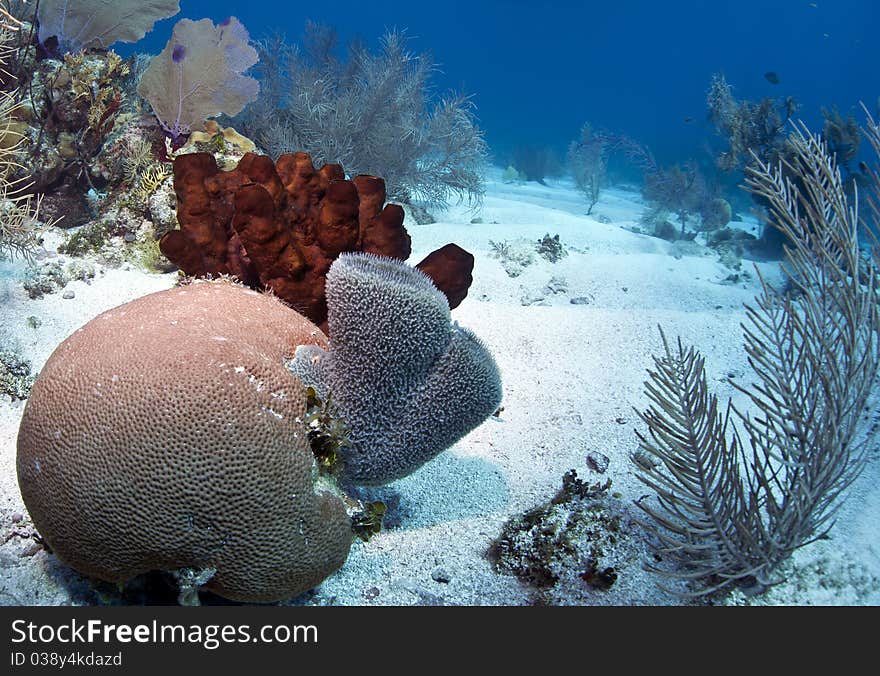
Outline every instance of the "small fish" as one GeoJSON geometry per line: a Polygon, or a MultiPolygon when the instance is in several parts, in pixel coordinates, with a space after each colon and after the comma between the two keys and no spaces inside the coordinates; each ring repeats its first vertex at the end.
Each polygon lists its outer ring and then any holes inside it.
{"type": "Polygon", "coordinates": [[[862,161],[861,160],[858,164],[859,169],[862,173],[867,175],[870,174],[870,169],[866,162],[862,161]]]}
{"type": "Polygon", "coordinates": [[[764,73],[764,77],[770,84],[776,85],[780,83],[780,79],[777,73],[773,71],[769,71],[764,73]]]}
{"type": "Polygon", "coordinates": [[[818,3],[814,2],[809,2],[811,3],[808,3],[810,7],[815,9],[818,8],[818,3]]]}
{"type": "Polygon", "coordinates": [[[685,116],[687,117],[684,117],[684,123],[689,124],[693,122],[694,120],[694,118],[689,116],[685,116]]]}

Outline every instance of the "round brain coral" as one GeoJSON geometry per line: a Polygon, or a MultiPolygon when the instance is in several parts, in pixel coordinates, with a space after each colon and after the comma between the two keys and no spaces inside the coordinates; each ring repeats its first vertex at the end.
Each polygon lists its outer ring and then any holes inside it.
{"type": "Polygon", "coordinates": [[[262,602],[287,598],[312,588],[344,563],[352,540],[351,523],[341,499],[318,473],[305,429],[306,392],[282,363],[300,345],[326,346],[326,338],[313,324],[272,297],[222,282],[201,282],[152,294],[104,313],[74,333],[55,350],[36,381],[19,430],[17,467],[21,492],[37,530],[61,560],[84,574],[118,583],[150,570],[217,569],[205,587],[229,599],[262,602]]]}

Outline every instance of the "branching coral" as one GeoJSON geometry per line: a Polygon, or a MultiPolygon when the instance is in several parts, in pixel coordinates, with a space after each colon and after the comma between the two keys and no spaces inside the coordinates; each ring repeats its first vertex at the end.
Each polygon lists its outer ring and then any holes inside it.
{"type": "Polygon", "coordinates": [[[698,211],[703,195],[705,184],[697,167],[693,162],[660,168],[646,174],[642,194],[656,210],[673,212],[676,216],[680,226],[679,238],[685,238],[686,225],[690,216],[698,211]]]}
{"type": "Polygon", "coordinates": [[[141,136],[128,136],[123,142],[123,151],[121,163],[122,169],[122,176],[126,183],[133,185],[137,183],[141,174],[152,166],[154,162],[152,144],[146,139],[141,136]]]}
{"type": "Polygon", "coordinates": [[[572,174],[576,187],[584,196],[588,203],[587,215],[591,214],[593,208],[599,199],[600,193],[606,179],[608,156],[614,145],[613,138],[606,132],[594,129],[588,122],[581,127],[580,138],[576,141],[572,141],[567,152],[567,161],[568,167],[572,174]]]}
{"type": "MultiPolygon", "coordinates": [[[[696,582],[696,594],[705,594],[735,583],[750,583],[759,589],[780,581],[778,569],[794,550],[826,534],[845,491],[864,466],[871,432],[863,428],[864,412],[876,386],[880,352],[880,305],[878,301],[878,248],[873,246],[867,259],[859,248],[858,205],[849,201],[836,161],[824,141],[802,128],[791,136],[792,155],[784,167],[773,167],[756,158],[756,166],[748,171],[747,188],[770,204],[770,223],[790,241],[784,266],[790,280],[788,289],[778,289],[765,281],[754,306],[748,307],[744,346],[758,381],[750,387],[738,387],[753,404],[756,414],[736,412],[749,446],[727,412],[722,413],[715,397],[709,394],[703,360],[693,348],[667,349],[656,361],[646,390],[653,405],[640,416],[648,427],[648,436],[641,435],[640,478],[656,491],[659,503],[639,502],[649,518],[662,559],[679,566],[665,569],[653,564],[649,568],[666,576],[696,582]],[[643,461],[647,453],[657,464],[643,461]]],[[[880,129],[870,117],[866,136],[880,154],[880,129]]],[[[876,198],[880,190],[880,177],[873,171],[872,219],[880,218],[876,198]]]]}
{"type": "Polygon", "coordinates": [[[81,132],[83,139],[90,134],[96,135],[99,142],[91,144],[99,146],[113,125],[114,119],[120,108],[122,93],[117,83],[129,76],[129,65],[117,54],[110,50],[102,60],[90,62],[82,52],[64,55],[64,76],[67,80],[70,93],[70,104],[75,107],[82,107],[86,112],[86,124],[81,132]]]}
{"type": "Polygon", "coordinates": [[[150,197],[172,174],[170,168],[163,164],[157,162],[150,165],[138,176],[137,183],[133,196],[144,203],[146,203],[150,197]]]}
{"type": "Polygon", "coordinates": [[[830,109],[822,107],[821,112],[824,121],[822,135],[828,145],[829,152],[835,156],[839,165],[848,171],[850,164],[858,155],[861,138],[858,122],[853,115],[848,115],[845,119],[835,106],[830,109]]]}
{"type": "Polygon", "coordinates": [[[21,151],[23,168],[16,174],[33,183],[32,190],[47,195],[42,208],[50,217],[63,218],[62,225],[67,228],[80,225],[92,216],[92,206],[86,198],[86,192],[100,193],[107,181],[106,168],[102,154],[106,142],[123,118],[126,101],[121,83],[128,76],[128,63],[112,51],[86,54],[82,52],[70,53],[59,59],[44,59],[29,67],[27,49],[18,56],[18,79],[25,75],[15,95],[22,100],[21,118],[27,140],[21,151]]]}
{"type": "Polygon", "coordinates": [[[21,19],[16,16],[5,7],[0,7],[0,28],[7,30],[15,31],[22,27],[24,23],[21,19]]]}
{"type": "Polygon", "coordinates": [[[719,195],[717,186],[708,179],[694,161],[689,161],[682,164],[662,167],[656,165],[645,168],[645,178],[641,194],[649,202],[651,209],[643,215],[643,222],[654,225],[655,230],[654,234],[668,239],[692,239],[695,234],[686,232],[688,224],[694,216],[699,216],[699,222],[694,226],[694,230],[716,230],[726,225],[730,220],[732,215],[730,205],[719,195]],[[676,234],[672,226],[664,221],[666,212],[672,212],[678,221],[681,230],[676,234]]]}
{"type": "Polygon", "coordinates": [[[139,135],[125,136],[121,146],[122,154],[121,162],[122,178],[132,190],[132,197],[139,202],[146,205],[151,195],[173,174],[171,166],[155,159],[152,145],[149,140],[139,135]]]}
{"type": "Polygon", "coordinates": [[[732,89],[722,74],[714,74],[706,97],[710,118],[727,142],[728,148],[716,157],[717,165],[724,171],[731,171],[745,165],[753,154],[765,162],[774,162],[782,155],[785,142],[785,124],[798,107],[790,96],[779,105],[772,98],[766,98],[756,103],[751,101],[738,101],[734,98],[732,89]]]}

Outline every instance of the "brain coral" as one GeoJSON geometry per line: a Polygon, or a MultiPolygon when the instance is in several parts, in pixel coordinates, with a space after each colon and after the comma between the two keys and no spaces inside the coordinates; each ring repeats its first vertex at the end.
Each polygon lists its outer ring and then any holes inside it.
{"type": "Polygon", "coordinates": [[[298,345],[326,346],[326,337],[308,321],[273,298],[223,281],[202,282],[149,295],[104,313],[74,333],[57,348],[36,381],[19,430],[17,467],[21,491],[36,528],[60,559],[80,572],[108,581],[124,581],[149,570],[217,569],[205,587],[229,599],[263,602],[286,598],[313,587],[344,563],[351,543],[350,518],[330,483],[319,477],[302,420],[307,402],[304,388],[282,364],[298,345]]]}
{"type": "Polygon", "coordinates": [[[489,351],[470,331],[450,322],[450,312],[446,297],[425,273],[393,258],[360,253],[343,253],[330,268],[326,284],[331,350],[316,345],[300,347],[289,368],[335,406],[335,412],[349,427],[349,446],[343,449],[341,479],[360,484],[381,484],[406,476],[475,428],[497,409],[502,395],[499,370],[489,351]]]}

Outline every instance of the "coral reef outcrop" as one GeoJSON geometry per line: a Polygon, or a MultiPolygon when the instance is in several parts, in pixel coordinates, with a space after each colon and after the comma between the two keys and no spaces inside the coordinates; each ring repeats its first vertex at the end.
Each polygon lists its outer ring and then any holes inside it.
{"type": "Polygon", "coordinates": [[[24,141],[19,151],[21,167],[15,177],[28,182],[33,193],[45,193],[41,213],[49,222],[60,218],[59,225],[65,228],[78,226],[88,221],[93,213],[87,194],[95,196],[105,188],[110,177],[103,149],[108,139],[131,116],[130,103],[125,98],[121,84],[129,75],[129,64],[111,51],[102,53],[72,53],[58,59],[40,60],[30,76],[30,99],[15,113],[25,125],[22,131],[24,141]]]}
{"type": "Polygon", "coordinates": [[[508,520],[486,554],[499,573],[514,575],[531,589],[534,604],[555,605],[565,598],[585,598],[599,590],[607,592],[612,588],[632,557],[634,544],[629,541],[634,523],[625,506],[611,491],[612,480],[592,482],[579,478],[576,470],[570,469],[563,477],[561,487],[550,500],[508,520]]]}
{"type": "Polygon", "coordinates": [[[327,285],[332,342],[313,324],[271,294],[259,293],[225,279],[195,282],[146,296],[97,316],[56,347],[34,384],[18,431],[17,476],[24,502],[41,537],[62,562],[91,577],[120,584],[155,569],[204,581],[205,588],[233,600],[264,602],[292,597],[316,585],[343,564],[355,533],[365,538],[379,528],[383,506],[367,505],[364,515],[336,483],[380,484],[411,473],[485,420],[498,406],[502,392],[497,366],[485,346],[468,330],[450,324],[447,299],[423,273],[398,260],[369,254],[343,253],[331,267],[327,285]]]}

